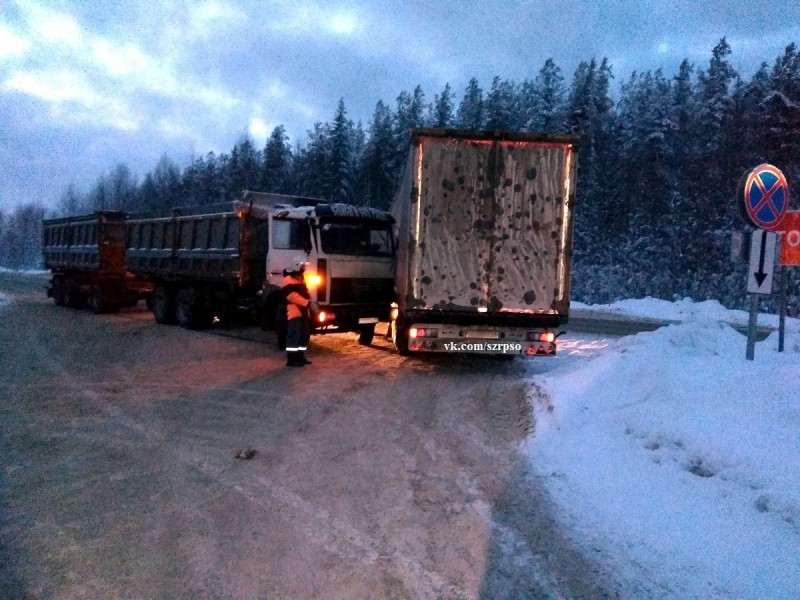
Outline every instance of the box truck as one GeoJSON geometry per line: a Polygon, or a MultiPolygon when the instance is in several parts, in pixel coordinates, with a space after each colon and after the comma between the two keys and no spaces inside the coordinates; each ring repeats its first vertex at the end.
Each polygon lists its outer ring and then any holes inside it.
{"type": "Polygon", "coordinates": [[[578,141],[576,136],[421,128],[412,130],[403,176],[391,209],[396,222],[398,245],[396,272],[396,296],[389,332],[400,353],[451,352],[516,355],[555,355],[557,328],[568,320],[578,141]]]}

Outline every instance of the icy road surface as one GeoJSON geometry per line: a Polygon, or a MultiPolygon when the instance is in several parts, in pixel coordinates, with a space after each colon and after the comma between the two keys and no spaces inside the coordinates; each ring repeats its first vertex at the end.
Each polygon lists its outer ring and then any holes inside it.
{"type": "Polygon", "coordinates": [[[10,299],[0,314],[0,461],[0,509],[2,533],[0,597],[62,598],[289,599],[396,598],[400,599],[589,598],[614,597],[615,576],[583,557],[559,527],[551,500],[533,473],[523,445],[537,433],[530,402],[548,402],[540,389],[529,381],[526,362],[453,357],[401,358],[379,339],[375,348],[360,347],[352,334],[316,338],[309,353],[313,366],[289,370],[265,333],[252,329],[242,338],[157,325],[145,310],[98,316],[56,306],[43,295],[43,279],[0,274],[0,291],[10,299]],[[233,458],[242,449],[257,450],[250,461],[233,458]]]}

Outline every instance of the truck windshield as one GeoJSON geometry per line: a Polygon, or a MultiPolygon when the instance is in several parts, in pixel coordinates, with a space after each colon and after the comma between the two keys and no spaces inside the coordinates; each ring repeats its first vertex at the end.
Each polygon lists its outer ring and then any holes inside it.
{"type": "Polygon", "coordinates": [[[338,254],[368,256],[393,256],[392,232],[389,223],[347,220],[322,220],[319,227],[321,250],[327,254],[338,254]]]}

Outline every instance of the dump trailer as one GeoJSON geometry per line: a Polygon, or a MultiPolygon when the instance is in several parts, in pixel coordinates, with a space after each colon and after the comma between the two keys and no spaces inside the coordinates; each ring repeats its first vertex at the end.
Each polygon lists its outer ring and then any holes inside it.
{"type": "Polygon", "coordinates": [[[132,306],[148,295],[151,289],[148,283],[140,280],[126,270],[124,258],[125,252],[126,216],[123,212],[102,211],[91,214],[43,220],[43,253],[45,267],[53,272],[47,291],[57,305],[77,308],[88,306],[95,313],[114,311],[124,306],[132,306]]]}
{"type": "Polygon", "coordinates": [[[411,132],[409,149],[402,181],[391,211],[397,222],[398,250],[396,276],[397,302],[390,325],[391,337],[400,352],[454,352],[515,355],[555,355],[557,327],[568,320],[578,138],[573,136],[438,129],[416,129],[411,132]]]}
{"type": "Polygon", "coordinates": [[[286,269],[299,254],[309,262],[305,279],[318,309],[313,314],[313,332],[358,331],[361,343],[371,343],[376,323],[387,319],[393,296],[394,259],[393,220],[388,213],[367,208],[326,202],[318,199],[250,191],[244,191],[241,200],[224,204],[175,209],[170,215],[128,217],[126,264],[129,270],[154,286],[149,304],[157,322],[192,328],[207,327],[214,320],[246,314],[277,330],[280,343],[282,336],[282,282],[286,269]]]}

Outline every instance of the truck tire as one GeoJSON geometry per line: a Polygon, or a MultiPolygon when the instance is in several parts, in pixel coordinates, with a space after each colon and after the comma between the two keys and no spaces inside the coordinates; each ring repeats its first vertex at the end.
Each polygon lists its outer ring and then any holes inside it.
{"type": "Polygon", "coordinates": [[[391,338],[397,352],[402,356],[408,356],[410,353],[408,349],[408,328],[403,326],[396,320],[392,320],[390,324],[391,338]]]}
{"type": "Polygon", "coordinates": [[[68,285],[63,292],[63,297],[64,305],[76,309],[84,308],[86,299],[81,293],[76,285],[68,285]]]}
{"type": "Polygon", "coordinates": [[[200,329],[208,327],[211,323],[211,319],[207,312],[203,303],[201,295],[195,287],[188,286],[180,289],[176,294],[174,311],[177,324],[186,329],[200,329]]]}
{"type": "Polygon", "coordinates": [[[174,297],[172,291],[167,287],[159,285],[153,291],[149,303],[154,316],[157,323],[162,324],[174,324],[174,297]]]}
{"type": "Polygon", "coordinates": [[[99,287],[93,287],[87,301],[89,309],[95,314],[100,314],[108,311],[110,309],[104,299],[102,289],[99,287]]]}
{"type": "Polygon", "coordinates": [[[281,350],[286,350],[287,328],[286,307],[284,303],[278,303],[278,304],[275,310],[274,327],[276,334],[277,347],[281,350]]]}
{"type": "Polygon", "coordinates": [[[61,280],[54,280],[52,287],[52,294],[55,304],[62,307],[65,306],[64,288],[61,280]]]}
{"type": "Polygon", "coordinates": [[[360,325],[359,328],[359,338],[358,342],[361,345],[369,346],[372,342],[374,337],[375,331],[375,323],[360,325]]]}
{"type": "Polygon", "coordinates": [[[280,303],[275,293],[264,300],[259,310],[259,318],[260,326],[262,331],[274,330],[276,321],[276,312],[280,303]]]}

